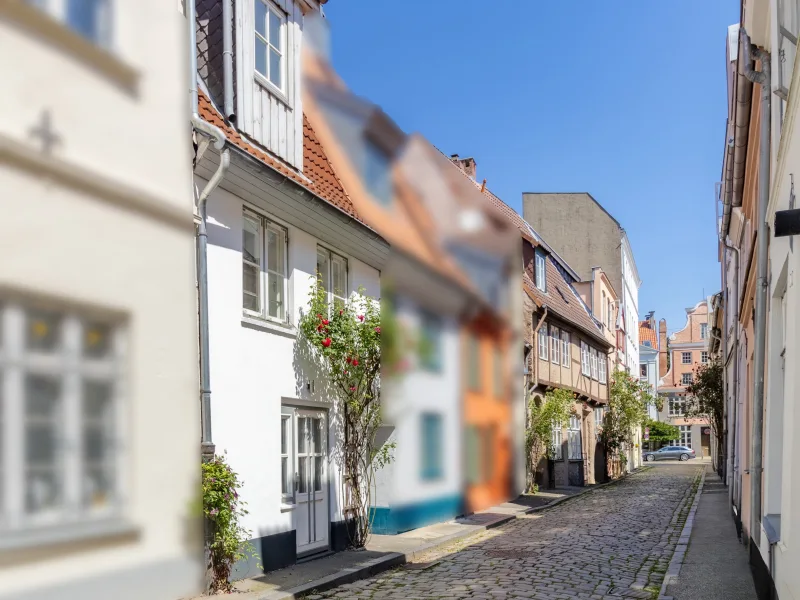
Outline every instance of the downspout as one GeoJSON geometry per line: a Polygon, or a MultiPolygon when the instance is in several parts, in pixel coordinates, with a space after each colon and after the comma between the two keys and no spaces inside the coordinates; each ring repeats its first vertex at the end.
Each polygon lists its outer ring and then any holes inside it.
{"type": "Polygon", "coordinates": [[[234,96],[233,81],[232,33],[233,29],[232,8],[232,0],[223,0],[222,12],[223,30],[223,80],[224,96],[223,100],[225,117],[230,123],[236,123],[236,118],[233,103],[234,96]]]}
{"type": "MultiPolygon", "coordinates": [[[[207,251],[207,202],[210,195],[223,178],[230,163],[230,152],[225,147],[227,139],[223,131],[203,120],[198,112],[197,60],[196,25],[196,8],[194,0],[188,0],[186,4],[189,33],[190,57],[190,99],[191,125],[198,131],[210,138],[215,148],[221,152],[219,166],[198,197],[197,207],[200,218],[197,234],[197,267],[200,353],[201,447],[201,453],[204,461],[214,458],[215,448],[212,440],[211,419],[211,404],[209,348],[208,295],[207,251]]],[[[200,148],[198,155],[202,154],[209,142],[205,142],[200,148]]]]}
{"type": "Polygon", "coordinates": [[[755,294],[754,355],[753,435],[752,446],[751,481],[751,538],[760,546],[760,538],[762,503],[762,463],[765,360],[768,248],[768,238],[769,232],[766,219],[770,185],[770,153],[771,93],[770,54],[756,47],[752,55],[761,62],[761,72],[755,71],[750,63],[751,42],[743,27],[741,31],[743,44],[745,76],[752,82],[761,86],[761,123],[759,155],[759,181],[757,234],[758,238],[757,255],[757,277],[755,294]]]}
{"type": "MultiPolygon", "coordinates": [[[[733,295],[734,303],[726,302],[726,306],[734,305],[736,309],[733,321],[734,326],[733,359],[733,376],[732,411],[728,413],[731,421],[729,428],[729,470],[731,481],[729,488],[729,499],[732,506],[737,505],[737,515],[738,511],[738,503],[737,492],[741,486],[737,478],[739,469],[737,462],[737,454],[738,434],[737,430],[738,412],[738,363],[739,329],[738,325],[739,315],[738,304],[739,288],[739,249],[732,245],[726,237],[722,240],[725,250],[733,251],[735,260],[734,280],[735,290],[733,295]]],[[[727,365],[729,360],[729,352],[726,325],[725,330],[725,381],[730,391],[730,386],[727,376],[727,365]]],[[[727,284],[727,267],[724,271],[727,284]]]]}

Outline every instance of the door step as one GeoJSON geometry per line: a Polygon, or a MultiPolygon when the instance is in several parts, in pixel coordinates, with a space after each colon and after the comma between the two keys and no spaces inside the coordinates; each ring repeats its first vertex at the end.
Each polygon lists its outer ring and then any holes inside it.
{"type": "Polygon", "coordinates": [[[296,564],[301,564],[319,559],[335,554],[334,550],[326,549],[315,551],[310,551],[297,556],[296,564]]]}

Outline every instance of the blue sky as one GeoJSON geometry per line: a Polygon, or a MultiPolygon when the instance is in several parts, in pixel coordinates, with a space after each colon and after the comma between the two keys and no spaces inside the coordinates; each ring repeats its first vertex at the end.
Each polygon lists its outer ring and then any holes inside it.
{"type": "Polygon", "coordinates": [[[419,131],[444,152],[476,157],[479,179],[486,178],[490,189],[518,211],[523,191],[588,191],[623,224],[631,241],[642,282],[639,299],[640,316],[655,309],[657,318],[667,317],[670,332],[684,326],[685,309],[721,287],[716,248],[714,186],[720,177],[726,113],[725,46],[728,25],[738,22],[738,3],[733,0],[612,1],[468,0],[331,0],[325,8],[331,25],[333,64],[352,90],[380,105],[407,132],[419,131]]]}

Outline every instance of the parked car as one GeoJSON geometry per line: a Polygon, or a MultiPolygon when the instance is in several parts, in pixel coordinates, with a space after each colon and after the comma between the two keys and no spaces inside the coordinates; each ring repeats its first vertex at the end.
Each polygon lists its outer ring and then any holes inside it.
{"type": "Polygon", "coordinates": [[[675,459],[682,461],[685,461],[696,458],[696,454],[694,450],[688,447],[682,446],[667,446],[659,449],[659,450],[643,453],[643,460],[648,461],[675,459]]]}

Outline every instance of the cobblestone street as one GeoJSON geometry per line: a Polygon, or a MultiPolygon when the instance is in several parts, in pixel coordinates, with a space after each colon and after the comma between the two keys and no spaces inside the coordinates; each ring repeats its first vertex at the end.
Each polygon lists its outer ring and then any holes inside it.
{"type": "Polygon", "coordinates": [[[381,598],[392,599],[479,598],[519,598],[548,600],[626,598],[656,598],[677,542],[703,469],[702,465],[672,463],[648,468],[617,483],[595,490],[540,513],[519,518],[500,527],[424,556],[418,562],[372,578],[339,587],[321,594],[312,594],[306,598],[381,598]]]}

